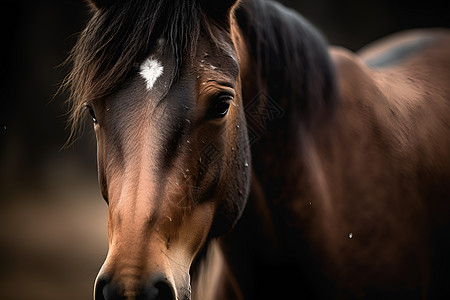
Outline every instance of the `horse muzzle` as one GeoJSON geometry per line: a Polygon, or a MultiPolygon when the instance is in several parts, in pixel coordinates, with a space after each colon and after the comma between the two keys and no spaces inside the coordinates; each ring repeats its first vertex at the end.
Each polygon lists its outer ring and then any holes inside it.
{"type": "Polygon", "coordinates": [[[170,258],[168,253],[161,252],[156,250],[151,252],[150,255],[151,259],[145,263],[141,260],[135,260],[132,255],[133,251],[122,252],[120,257],[112,251],[109,252],[107,258],[98,275],[95,283],[94,292],[94,300],[190,300],[191,294],[189,267],[179,262],[175,262],[176,257],[170,258]]]}
{"type": "Polygon", "coordinates": [[[157,274],[145,281],[136,285],[133,289],[127,289],[127,284],[124,282],[113,281],[108,275],[103,275],[97,279],[95,290],[95,300],[116,300],[120,299],[127,300],[172,300],[181,299],[186,300],[190,299],[190,289],[183,295],[177,295],[174,285],[164,274],[157,274]]]}

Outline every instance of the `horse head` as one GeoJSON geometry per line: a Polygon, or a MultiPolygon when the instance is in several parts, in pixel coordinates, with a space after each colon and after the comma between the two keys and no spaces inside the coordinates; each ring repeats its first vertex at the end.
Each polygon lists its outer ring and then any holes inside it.
{"type": "Polygon", "coordinates": [[[238,220],[244,208],[249,187],[250,169],[250,157],[241,88],[239,54],[235,46],[237,35],[232,28],[232,16],[236,1],[224,1],[222,5],[212,7],[204,1],[161,1],[92,1],[94,15],[74,50],[74,69],[72,76],[74,90],[83,91],[74,97],[75,112],[85,108],[91,114],[97,139],[98,172],[102,194],[108,204],[108,227],[109,251],[96,281],[95,299],[190,299],[190,269],[198,253],[209,239],[229,231],[238,220]]]}

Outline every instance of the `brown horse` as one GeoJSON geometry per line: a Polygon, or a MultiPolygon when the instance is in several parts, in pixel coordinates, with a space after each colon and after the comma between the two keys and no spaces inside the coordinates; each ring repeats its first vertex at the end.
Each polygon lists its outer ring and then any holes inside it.
{"type": "Polygon", "coordinates": [[[97,138],[99,179],[102,193],[109,206],[108,221],[109,251],[95,284],[95,299],[191,299],[259,299],[355,299],[450,298],[450,30],[413,31],[394,36],[367,48],[358,55],[343,49],[328,48],[320,34],[302,17],[276,3],[257,0],[238,1],[92,0],[93,16],[72,52],[74,67],[69,79],[72,89],[72,120],[75,126],[85,109],[91,113],[97,138]]]}

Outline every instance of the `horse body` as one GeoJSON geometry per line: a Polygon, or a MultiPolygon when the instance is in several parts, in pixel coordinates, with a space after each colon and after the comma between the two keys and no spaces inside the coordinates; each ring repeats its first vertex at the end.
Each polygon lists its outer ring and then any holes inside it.
{"type": "Polygon", "coordinates": [[[251,286],[248,298],[262,299],[270,295],[270,288],[258,289],[258,286],[273,287],[273,292],[304,295],[308,298],[346,297],[419,298],[425,295],[440,295],[446,285],[429,287],[430,282],[443,274],[437,265],[447,262],[445,257],[437,255],[436,248],[448,249],[448,231],[437,229],[446,234],[436,239],[432,232],[447,222],[449,210],[449,123],[448,119],[450,94],[448,84],[450,78],[449,32],[444,29],[402,33],[391,40],[395,43],[376,43],[359,56],[340,48],[330,47],[330,54],[336,73],[338,93],[333,108],[333,117],[315,124],[314,128],[305,129],[304,119],[295,114],[282,125],[272,124],[263,137],[252,146],[252,158],[255,171],[252,190],[247,205],[252,208],[246,210],[240,224],[225,238],[224,248],[239,257],[230,263],[239,267],[233,274],[241,274],[241,280],[251,286]],[[379,68],[369,68],[369,61],[398,52],[397,42],[403,38],[402,47],[413,35],[415,39],[409,54],[379,68]],[[248,245],[235,246],[250,236],[254,237],[248,245]],[[260,237],[261,230],[266,236],[260,237]]]}
{"type": "MultiPolygon", "coordinates": [[[[403,61],[377,69],[369,68],[362,58],[344,49],[331,48],[330,53],[336,72],[338,94],[333,117],[307,132],[301,131],[304,124],[302,118],[290,122],[294,129],[302,133],[299,145],[292,145],[293,134],[275,144],[284,154],[274,152],[272,158],[268,154],[270,150],[265,144],[260,157],[252,150],[254,165],[262,165],[260,173],[252,181],[263,187],[262,199],[252,200],[252,193],[248,201],[266,202],[269,225],[274,223],[276,240],[266,240],[254,248],[250,255],[250,262],[257,252],[271,244],[279,245],[272,258],[264,256],[256,264],[256,275],[244,272],[252,266],[241,267],[236,273],[260,280],[268,287],[273,277],[266,274],[284,274],[278,285],[273,283],[277,292],[291,288],[292,295],[304,283],[302,293],[314,297],[348,296],[393,298],[438,295],[443,290],[428,290],[428,285],[434,276],[440,277],[437,265],[446,263],[445,257],[437,257],[436,248],[448,249],[447,234],[436,239],[432,232],[447,222],[450,196],[448,186],[449,178],[449,125],[448,118],[450,93],[447,83],[450,77],[449,58],[449,31],[430,30],[417,34],[417,39],[425,39],[428,45],[419,48],[403,61]],[[271,161],[279,162],[283,170],[278,172],[268,164],[258,164],[258,160],[271,161]],[[292,148],[296,153],[291,156],[286,155],[292,148]],[[324,270],[318,274],[309,270],[324,270]],[[277,195],[272,189],[282,190],[277,195]]],[[[388,43],[380,50],[377,43],[373,47],[381,57],[397,50],[396,46],[388,43]]],[[[264,298],[268,290],[251,289],[255,298],[264,298]]],[[[412,32],[398,36],[393,39],[411,38],[412,32]]],[[[243,239],[248,233],[237,234],[237,240],[243,239]]],[[[237,256],[246,252],[239,248],[237,256]]],[[[367,60],[374,59],[375,55],[368,55],[367,60]]],[[[434,288],[446,290],[444,286],[434,288]]]]}
{"type": "MultiPolygon", "coordinates": [[[[450,295],[445,283],[449,279],[450,265],[447,259],[450,205],[450,124],[448,116],[450,112],[450,34],[445,30],[407,33],[374,45],[357,55],[341,48],[328,48],[320,34],[303,18],[275,3],[256,0],[239,2],[227,1],[216,7],[203,1],[181,2],[179,9],[164,0],[129,4],[95,1],[96,12],[74,52],[75,65],[71,80],[74,90],[74,119],[86,105],[93,116],[97,136],[99,175],[102,192],[109,205],[108,228],[110,244],[109,252],[96,283],[95,299],[190,299],[190,282],[207,277],[208,292],[194,291],[199,299],[267,299],[282,295],[298,298],[416,298],[450,295]],[[202,266],[204,250],[213,240],[211,251],[202,266]]],[[[200,282],[194,288],[205,289],[200,282]]]]}

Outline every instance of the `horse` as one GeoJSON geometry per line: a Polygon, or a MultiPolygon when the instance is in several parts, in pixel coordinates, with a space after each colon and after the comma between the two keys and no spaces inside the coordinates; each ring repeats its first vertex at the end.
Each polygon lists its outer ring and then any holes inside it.
{"type": "Polygon", "coordinates": [[[226,0],[219,2],[200,0],[138,0],[132,1],[90,0],[92,16],[71,52],[72,70],[66,82],[71,88],[71,121],[75,133],[86,111],[90,114],[96,135],[99,185],[108,207],[108,253],[94,284],[94,299],[99,300],[124,299],[399,299],[450,298],[450,262],[448,255],[450,248],[450,31],[446,29],[411,30],[385,38],[355,53],[340,47],[329,46],[320,32],[299,14],[274,2],[258,0],[226,0]]]}

